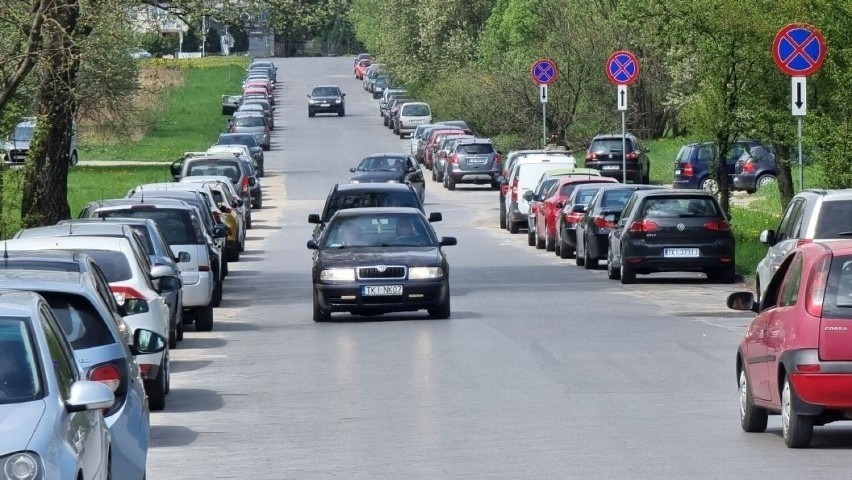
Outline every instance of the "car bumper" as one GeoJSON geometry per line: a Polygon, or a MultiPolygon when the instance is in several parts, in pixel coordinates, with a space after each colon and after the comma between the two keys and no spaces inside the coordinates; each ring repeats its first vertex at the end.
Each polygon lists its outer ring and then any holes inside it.
{"type": "Polygon", "coordinates": [[[609,244],[609,233],[593,233],[591,237],[590,241],[586,247],[589,253],[590,258],[603,259],[607,259],[609,244]]]}
{"type": "Polygon", "coordinates": [[[343,108],[343,104],[331,104],[326,106],[316,105],[311,105],[308,107],[309,111],[316,113],[331,113],[331,112],[335,113],[339,110],[343,108]]]}
{"type": "Polygon", "coordinates": [[[624,264],[630,266],[639,271],[655,272],[666,271],[699,271],[734,266],[734,247],[732,242],[722,241],[711,244],[694,245],[648,244],[642,240],[626,245],[622,260],[624,264]],[[666,248],[699,248],[700,257],[689,257],[673,258],[663,256],[666,248]]]}
{"type": "Polygon", "coordinates": [[[446,280],[422,281],[389,281],[380,283],[384,285],[403,285],[403,295],[389,296],[363,296],[361,292],[362,285],[377,285],[376,282],[353,284],[317,284],[318,299],[322,308],[332,312],[379,312],[412,311],[434,307],[440,305],[448,290],[446,280]]]}
{"type": "Polygon", "coordinates": [[[193,284],[188,284],[184,283],[182,288],[183,300],[183,307],[207,306],[211,301],[213,289],[213,279],[212,272],[207,272],[199,272],[198,276],[199,278],[198,282],[193,284]]]}
{"type": "Polygon", "coordinates": [[[699,187],[697,180],[693,180],[689,179],[687,180],[683,180],[675,179],[672,184],[672,189],[698,189],[699,187]]]}
{"type": "MultiPolygon", "coordinates": [[[[609,162],[588,162],[586,165],[587,168],[593,168],[599,171],[600,175],[606,177],[614,178],[619,180],[623,178],[623,166],[621,163],[609,162]]],[[[635,180],[639,179],[641,176],[640,166],[636,163],[628,162],[626,166],[627,178],[635,180]]]]}
{"type": "Polygon", "coordinates": [[[450,170],[447,174],[451,176],[456,183],[475,183],[480,184],[496,182],[497,177],[502,173],[498,171],[472,171],[450,170]]]}
{"type": "Polygon", "coordinates": [[[741,190],[756,190],[756,183],[757,179],[756,176],[750,175],[735,175],[733,178],[733,188],[741,190]]]}

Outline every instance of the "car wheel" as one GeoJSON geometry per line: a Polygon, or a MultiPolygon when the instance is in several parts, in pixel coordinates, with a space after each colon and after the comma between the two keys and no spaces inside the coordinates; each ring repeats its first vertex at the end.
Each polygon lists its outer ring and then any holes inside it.
{"type": "Polygon", "coordinates": [[[425,184],[424,187],[420,189],[419,194],[420,199],[421,203],[425,203],[425,184]]]}
{"type": "Polygon", "coordinates": [[[213,306],[207,306],[205,307],[197,307],[195,310],[195,325],[196,331],[212,331],[213,327],[213,306]]]}
{"type": "Polygon", "coordinates": [[[559,255],[561,259],[569,259],[575,256],[574,249],[570,247],[570,246],[564,239],[565,235],[564,233],[560,236],[559,245],[559,255]]]}
{"type": "Polygon", "coordinates": [[[507,228],[506,223],[506,210],[505,205],[502,201],[499,206],[499,223],[500,229],[505,229],[507,228]]]}
{"type": "Polygon", "coordinates": [[[619,280],[621,274],[620,269],[617,269],[614,267],[612,253],[609,249],[607,257],[607,275],[609,279],[614,280],[619,280]]]}
{"type": "MultiPolygon", "coordinates": [[[[149,410],[154,411],[160,411],[165,408],[166,400],[166,374],[165,361],[160,366],[157,377],[153,379],[143,381],[145,391],[147,395],[148,399],[149,410]]],[[[164,354],[164,359],[166,358],[164,354]]]]}
{"type": "Polygon", "coordinates": [[[768,174],[764,174],[759,177],[756,182],[756,186],[758,190],[759,189],[765,186],[776,182],[775,176],[768,174]]]}
{"type": "Polygon", "coordinates": [[[640,183],[647,184],[645,185],[650,184],[650,173],[649,171],[644,175],[642,177],[642,182],[640,183]]]}
{"type": "Polygon", "coordinates": [[[753,399],[747,379],[744,367],[740,373],[739,377],[740,417],[742,429],[747,432],[755,433],[764,432],[767,427],[768,415],[767,411],[754,405],[753,399]]]}
{"type": "Polygon", "coordinates": [[[554,238],[554,246],[553,251],[556,256],[561,258],[560,251],[561,253],[561,237],[560,239],[558,235],[557,237],[554,238]]]}
{"type": "Polygon", "coordinates": [[[509,231],[511,234],[515,234],[519,233],[520,227],[518,223],[516,222],[510,222],[507,220],[508,227],[509,231]]]}
{"type": "Polygon", "coordinates": [[[433,169],[431,172],[431,176],[432,180],[437,182],[437,176],[436,169],[433,169]]]}
{"type": "Polygon", "coordinates": [[[250,213],[248,214],[246,221],[246,229],[251,229],[252,227],[252,217],[250,213]]]}
{"type": "Polygon", "coordinates": [[[548,232],[547,225],[545,225],[544,238],[544,249],[551,252],[555,250],[555,238],[549,235],[548,232]]]}
{"type": "Polygon", "coordinates": [[[315,112],[314,112],[310,110],[308,110],[308,117],[311,118],[315,116],[315,112]]]}
{"type": "Polygon", "coordinates": [[[537,249],[544,249],[544,244],[543,240],[538,239],[536,231],[528,228],[528,245],[533,246],[537,249]]]}
{"type": "Polygon", "coordinates": [[[427,309],[430,316],[435,319],[446,319],[450,318],[451,314],[450,292],[450,288],[448,284],[446,293],[443,300],[440,305],[427,309]]]}
{"type": "Polygon", "coordinates": [[[399,134],[399,138],[401,139],[405,139],[405,134],[400,132],[399,134]]]}
{"type": "Polygon", "coordinates": [[[587,245],[584,251],[584,268],[588,270],[593,270],[598,268],[598,258],[591,258],[587,245]]]}
{"type": "Polygon", "coordinates": [[[433,171],[437,170],[436,177],[437,175],[437,181],[442,182],[446,176],[446,174],[443,170],[435,168],[430,169],[433,171]]]}
{"type": "Polygon", "coordinates": [[[168,345],[168,349],[173,349],[177,348],[177,344],[178,340],[177,335],[177,328],[176,326],[175,330],[169,330],[168,345]]]}
{"type": "Polygon", "coordinates": [[[622,261],[620,269],[620,278],[622,284],[631,284],[635,283],[636,277],[636,272],[622,261]]]}
{"type": "Polygon", "coordinates": [[[716,179],[711,177],[708,177],[699,183],[699,188],[708,192],[714,195],[719,191],[719,185],[716,179]]]}
{"type": "Polygon", "coordinates": [[[387,116],[383,115],[383,125],[386,126],[388,125],[388,120],[387,116]]]}
{"type": "Polygon", "coordinates": [[[184,335],[184,322],[181,313],[181,317],[177,322],[177,332],[176,336],[178,342],[183,341],[184,335]]]}
{"type": "Polygon", "coordinates": [[[338,110],[338,116],[341,117],[345,116],[345,109],[342,109],[338,110]]]}
{"type": "Polygon", "coordinates": [[[314,290],[313,297],[313,320],[316,322],[326,322],[330,320],[330,312],[321,308],[319,303],[318,296],[316,290],[314,290]]]}
{"type": "Polygon", "coordinates": [[[786,376],[784,383],[781,401],[782,433],[786,445],[791,448],[801,448],[809,446],[812,437],[813,429],[813,418],[796,413],[793,408],[792,401],[792,397],[795,393],[793,390],[789,380],[789,376],[786,376]]]}
{"type": "MultiPolygon", "coordinates": [[[[579,253],[579,243],[578,241],[577,248],[575,251],[575,265],[579,267],[583,267],[585,264],[585,254],[581,256],[579,253]]],[[[584,247],[585,249],[585,244],[584,247]]]]}
{"type": "Polygon", "coordinates": [[[456,183],[451,175],[446,175],[445,178],[447,179],[446,184],[448,190],[452,191],[456,189],[456,183]]]}
{"type": "Polygon", "coordinates": [[[211,302],[211,307],[218,307],[221,305],[222,295],[222,280],[216,280],[214,286],[211,302]]]}

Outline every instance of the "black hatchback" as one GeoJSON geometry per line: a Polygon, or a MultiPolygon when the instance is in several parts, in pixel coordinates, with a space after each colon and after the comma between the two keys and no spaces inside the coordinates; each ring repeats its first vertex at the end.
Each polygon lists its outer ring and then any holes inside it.
{"type": "Polygon", "coordinates": [[[609,235],[608,262],[607,270],[610,279],[620,279],[625,284],[635,282],[636,275],[668,271],[694,271],[707,273],[708,280],[731,284],[735,278],[735,242],[729,223],[715,197],[707,192],[698,190],[686,191],[662,189],[658,190],[640,190],[632,193],[620,215],[613,215],[609,221],[617,221],[609,235]]]}

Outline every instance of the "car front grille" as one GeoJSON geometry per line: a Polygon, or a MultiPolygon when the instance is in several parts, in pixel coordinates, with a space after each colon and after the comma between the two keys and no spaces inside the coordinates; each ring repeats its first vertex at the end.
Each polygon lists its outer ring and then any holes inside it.
{"type": "Polygon", "coordinates": [[[356,268],[358,279],[404,279],[406,276],[406,266],[369,266],[367,267],[360,267],[356,268]]]}

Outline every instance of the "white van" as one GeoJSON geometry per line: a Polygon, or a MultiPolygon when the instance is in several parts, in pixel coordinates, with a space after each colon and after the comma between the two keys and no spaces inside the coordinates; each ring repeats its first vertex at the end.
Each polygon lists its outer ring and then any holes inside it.
{"type": "Polygon", "coordinates": [[[524,191],[533,189],[543,173],[556,168],[576,168],[577,162],[573,156],[565,155],[531,154],[518,159],[512,168],[508,180],[508,191],[505,196],[506,228],[512,233],[518,233],[519,229],[528,225],[529,202],[523,198],[524,191]]]}
{"type": "Polygon", "coordinates": [[[419,102],[408,102],[403,104],[400,108],[397,121],[396,129],[400,139],[404,139],[406,135],[415,131],[418,125],[431,123],[432,119],[431,109],[427,103],[419,102]]]}

